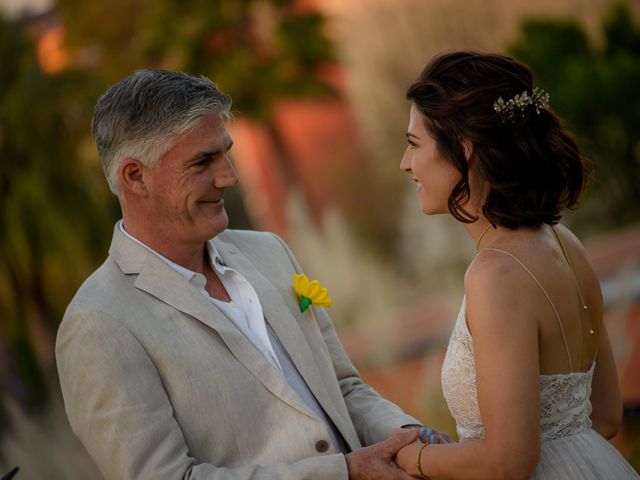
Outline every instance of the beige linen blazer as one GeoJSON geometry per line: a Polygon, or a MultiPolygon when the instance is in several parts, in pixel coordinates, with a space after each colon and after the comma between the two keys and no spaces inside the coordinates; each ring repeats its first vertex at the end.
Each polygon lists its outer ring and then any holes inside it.
{"type": "MultiPolygon", "coordinates": [[[[58,331],[56,353],[60,382],[70,425],[108,480],[147,479],[347,479],[345,456],[333,450],[324,421],[317,417],[234,324],[193,286],[156,255],[126,237],[116,227],[108,259],[84,282],[69,306],[58,331]]],[[[293,275],[302,271],[286,245],[274,234],[227,230],[213,240],[226,265],[240,272],[256,289],[265,317],[321,406],[338,428],[351,450],[385,439],[392,428],[415,421],[364,383],[343,350],[325,309],[313,307],[301,314],[292,287],[293,275]]]]}

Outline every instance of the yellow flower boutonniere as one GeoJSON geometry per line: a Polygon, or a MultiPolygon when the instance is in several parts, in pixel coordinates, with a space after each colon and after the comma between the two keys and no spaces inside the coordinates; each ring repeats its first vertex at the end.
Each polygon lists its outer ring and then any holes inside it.
{"type": "Polygon", "coordinates": [[[332,302],[328,295],[326,288],[323,288],[317,280],[310,281],[305,274],[296,274],[294,277],[294,290],[299,299],[299,304],[301,312],[305,312],[309,307],[311,305],[325,307],[331,306],[332,302]]]}

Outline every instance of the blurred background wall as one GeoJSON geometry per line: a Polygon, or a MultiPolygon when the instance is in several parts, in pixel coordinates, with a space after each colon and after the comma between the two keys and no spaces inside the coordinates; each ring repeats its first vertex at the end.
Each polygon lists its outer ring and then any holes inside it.
{"type": "Polygon", "coordinates": [[[57,381],[53,349],[56,329],[65,308],[81,282],[104,260],[119,211],[115,198],[108,191],[88,128],[97,95],[137,68],[170,68],[208,76],[234,98],[235,121],[229,127],[235,143],[232,155],[241,176],[241,186],[225,195],[233,227],[276,231],[287,239],[308,273],[327,285],[334,301],[331,312],[347,350],[365,378],[383,394],[425,422],[449,431],[455,430],[440,391],[440,366],[462,293],[462,276],[475,251],[461,226],[445,217],[426,217],[419,212],[412,184],[397,168],[404,149],[409,106],[403,93],[431,56],[439,51],[464,48],[511,53],[531,65],[541,86],[550,92],[552,107],[566,118],[584,151],[596,167],[596,174],[579,210],[568,212],[563,220],[583,238],[604,288],[607,327],[613,342],[625,406],[624,427],[613,442],[640,470],[640,257],[640,1],[570,0],[195,0],[0,0],[0,475],[19,464],[21,479],[99,479],[93,464],[68,428],[57,381]]]}

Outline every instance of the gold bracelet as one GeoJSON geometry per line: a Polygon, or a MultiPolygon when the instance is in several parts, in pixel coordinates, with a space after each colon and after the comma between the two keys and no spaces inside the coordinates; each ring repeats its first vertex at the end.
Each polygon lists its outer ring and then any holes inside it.
{"type": "Polygon", "coordinates": [[[420,449],[417,456],[416,463],[417,469],[421,478],[424,479],[429,480],[429,477],[426,476],[422,470],[421,465],[421,455],[423,451],[423,450],[430,444],[426,443],[420,449]]]}

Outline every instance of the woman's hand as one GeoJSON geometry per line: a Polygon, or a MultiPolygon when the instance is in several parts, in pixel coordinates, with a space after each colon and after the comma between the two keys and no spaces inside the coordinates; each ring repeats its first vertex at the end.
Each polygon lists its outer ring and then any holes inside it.
{"type": "Polygon", "coordinates": [[[391,436],[407,428],[415,428],[419,429],[418,439],[414,442],[406,446],[399,450],[394,459],[397,465],[409,475],[420,478],[425,478],[419,470],[417,464],[418,460],[418,456],[422,448],[430,444],[437,444],[452,443],[451,438],[445,433],[429,427],[424,427],[417,426],[413,427],[405,427],[392,430],[391,436]]]}
{"type": "Polygon", "coordinates": [[[426,427],[417,425],[413,426],[408,426],[394,429],[390,432],[390,436],[396,434],[404,429],[409,428],[415,428],[419,429],[418,439],[423,443],[436,444],[444,444],[453,442],[451,438],[445,433],[431,427],[426,427]]]}
{"type": "Polygon", "coordinates": [[[413,443],[406,446],[399,450],[395,457],[395,463],[409,475],[416,477],[421,478],[422,476],[417,467],[417,458],[421,449],[425,444],[419,441],[413,443]]]}

